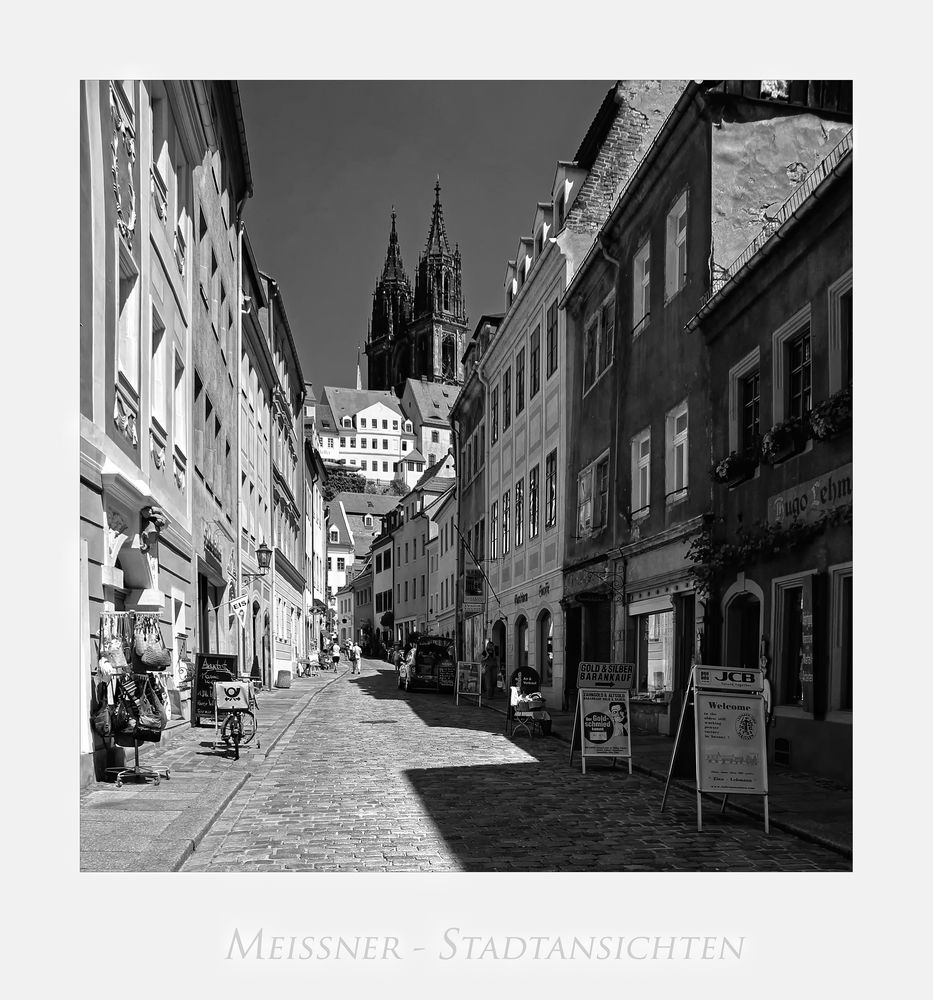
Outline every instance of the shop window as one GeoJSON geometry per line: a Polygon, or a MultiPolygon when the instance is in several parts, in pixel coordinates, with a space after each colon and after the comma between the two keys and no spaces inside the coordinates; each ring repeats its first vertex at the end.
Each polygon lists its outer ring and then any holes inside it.
{"type": "Polygon", "coordinates": [[[665,694],[673,689],[674,657],[675,650],[674,637],[674,610],[662,610],[634,617],[634,632],[636,640],[636,693],[653,700],[663,700],[665,694]]]}

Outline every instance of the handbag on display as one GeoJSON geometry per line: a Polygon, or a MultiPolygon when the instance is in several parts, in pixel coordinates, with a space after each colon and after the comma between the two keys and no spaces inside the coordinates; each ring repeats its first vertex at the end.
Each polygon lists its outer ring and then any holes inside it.
{"type": "Polygon", "coordinates": [[[114,668],[123,668],[127,667],[122,631],[122,619],[112,614],[105,613],[101,616],[99,642],[100,657],[105,657],[114,668]]]}
{"type": "Polygon", "coordinates": [[[107,698],[107,682],[102,682],[97,685],[96,694],[96,707],[91,715],[91,721],[94,731],[103,738],[109,737],[112,731],[111,716],[111,710],[107,698]]]}
{"type": "Polygon", "coordinates": [[[142,622],[137,624],[134,641],[134,652],[137,665],[141,665],[145,671],[162,671],[172,666],[171,652],[166,648],[159,625],[151,618],[147,618],[142,622]]]}

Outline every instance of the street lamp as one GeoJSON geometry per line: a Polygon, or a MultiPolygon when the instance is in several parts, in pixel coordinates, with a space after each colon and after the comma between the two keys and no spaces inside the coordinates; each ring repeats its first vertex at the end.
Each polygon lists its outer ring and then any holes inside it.
{"type": "Polygon", "coordinates": [[[246,572],[242,574],[245,579],[251,579],[264,577],[271,563],[272,551],[263,540],[256,551],[256,555],[260,571],[256,573],[246,572]]]}

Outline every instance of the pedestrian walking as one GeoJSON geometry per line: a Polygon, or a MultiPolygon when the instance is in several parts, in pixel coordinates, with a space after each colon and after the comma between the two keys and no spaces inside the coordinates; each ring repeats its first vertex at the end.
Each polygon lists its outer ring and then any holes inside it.
{"type": "Polygon", "coordinates": [[[335,638],[332,645],[331,653],[334,671],[336,672],[340,659],[341,652],[339,643],[335,638]]]}
{"type": "Polygon", "coordinates": [[[361,672],[361,668],[362,650],[358,643],[354,642],[350,649],[351,673],[358,674],[361,672]]]}
{"type": "Polygon", "coordinates": [[[487,639],[484,648],[482,655],[483,670],[485,679],[486,695],[487,700],[493,699],[496,695],[498,677],[499,661],[495,646],[491,639],[487,639]]]}

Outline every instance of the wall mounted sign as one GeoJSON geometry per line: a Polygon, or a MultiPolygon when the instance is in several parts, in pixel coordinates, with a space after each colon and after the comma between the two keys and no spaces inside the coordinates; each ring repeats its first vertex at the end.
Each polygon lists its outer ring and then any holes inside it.
{"type": "Polygon", "coordinates": [[[852,503],[853,482],[852,477],[852,464],[851,463],[768,498],[768,521],[772,524],[788,523],[795,519],[804,523],[815,521],[826,511],[852,503]]]}

